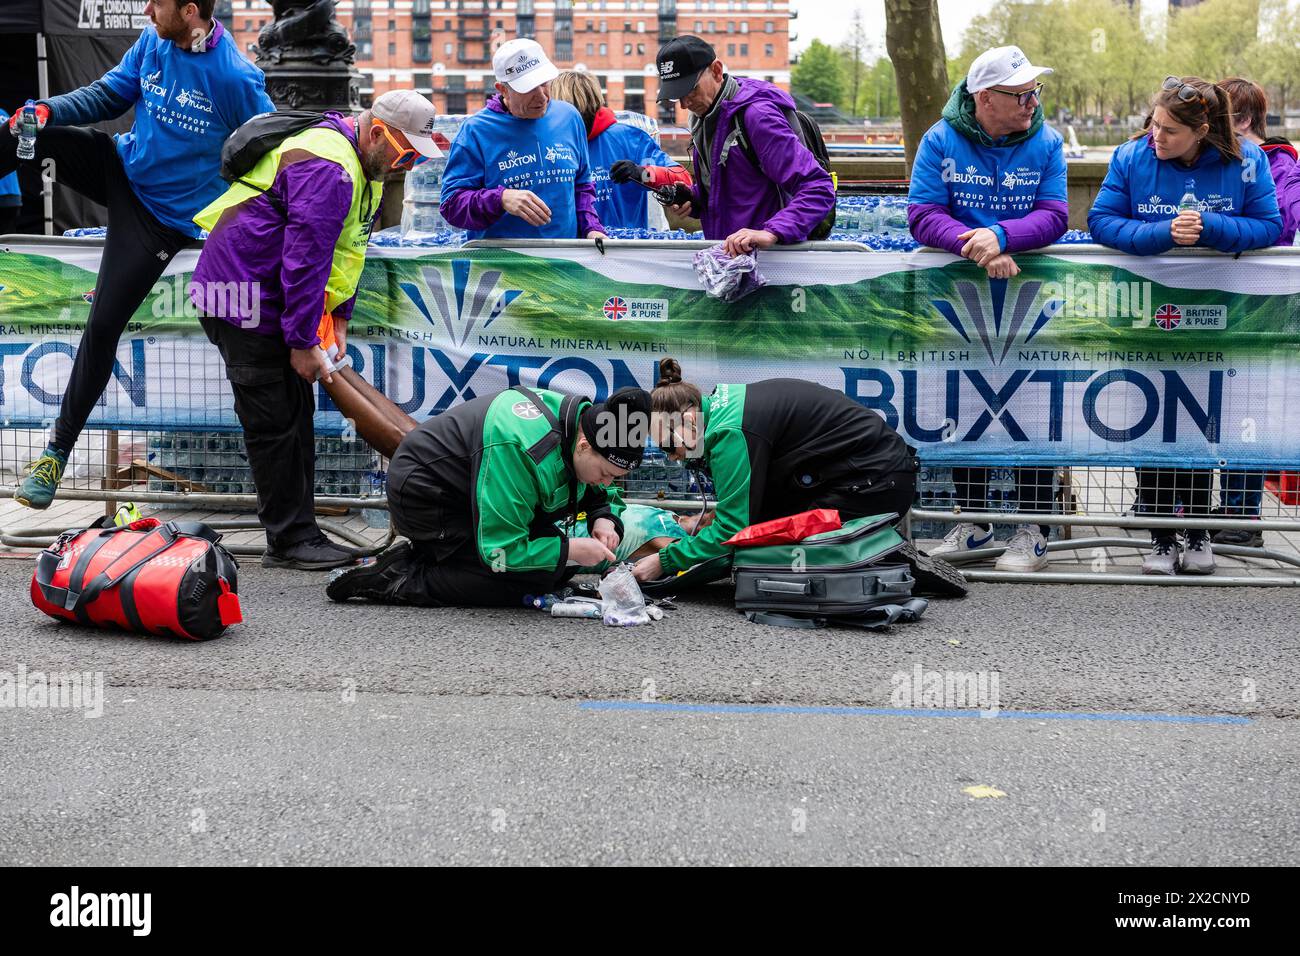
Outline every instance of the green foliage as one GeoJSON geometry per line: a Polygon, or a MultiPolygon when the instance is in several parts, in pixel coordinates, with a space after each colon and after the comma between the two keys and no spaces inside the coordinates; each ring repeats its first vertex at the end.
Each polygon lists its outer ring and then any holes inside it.
{"type": "Polygon", "coordinates": [[[841,57],[827,44],[814,40],[807,50],[802,54],[791,75],[791,86],[793,90],[806,96],[818,103],[838,103],[841,99],[843,82],[841,57]]]}

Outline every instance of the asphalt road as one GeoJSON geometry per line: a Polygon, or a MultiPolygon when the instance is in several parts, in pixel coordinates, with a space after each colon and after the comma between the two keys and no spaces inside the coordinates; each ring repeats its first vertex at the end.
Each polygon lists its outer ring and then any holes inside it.
{"type": "Polygon", "coordinates": [[[318,575],[248,568],[240,577],[247,621],[214,642],[192,644],[75,628],[46,620],[26,601],[29,563],[6,558],[0,574],[0,670],[100,672],[105,686],[102,717],[56,708],[0,708],[0,864],[243,863],[1005,863],[1295,864],[1300,844],[1300,662],[1295,594],[1288,590],[979,586],[966,600],[935,602],[922,622],[885,632],[773,630],[746,623],[718,587],[651,627],[621,630],[524,611],[401,609],[330,605],[318,575]],[[996,672],[997,716],[929,716],[901,707],[918,664],[923,673],[996,672]],[[1003,794],[976,798],[972,786],[1003,794]]]}

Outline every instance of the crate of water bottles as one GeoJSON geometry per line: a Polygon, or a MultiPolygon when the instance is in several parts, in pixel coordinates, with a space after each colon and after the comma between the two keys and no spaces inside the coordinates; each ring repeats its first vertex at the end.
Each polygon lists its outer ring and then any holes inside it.
{"type": "Polygon", "coordinates": [[[640,466],[630,471],[621,482],[627,499],[650,500],[677,499],[687,498],[698,499],[702,490],[704,495],[712,498],[714,491],[711,479],[689,470],[680,462],[671,461],[662,450],[651,444],[646,449],[640,466]],[[699,483],[702,478],[703,486],[699,483]]]}
{"type": "MultiPolygon", "coordinates": [[[[220,494],[256,494],[242,435],[234,432],[169,432],[150,434],[147,441],[147,460],[151,467],[148,485],[150,491],[194,490],[220,494]]],[[[314,494],[354,496],[373,493],[379,463],[377,453],[363,442],[345,437],[317,436],[315,440],[316,457],[314,494]]],[[[379,494],[383,493],[381,481],[379,494]]]]}

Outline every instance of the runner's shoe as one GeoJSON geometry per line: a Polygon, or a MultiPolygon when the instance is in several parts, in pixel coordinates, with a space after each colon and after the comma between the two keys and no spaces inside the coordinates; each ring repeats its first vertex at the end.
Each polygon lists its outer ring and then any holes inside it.
{"type": "Polygon", "coordinates": [[[66,453],[48,445],[42,455],[27,466],[25,476],[14,493],[13,498],[25,506],[40,510],[48,508],[54,498],[65,469],[68,457],[66,453]]]}

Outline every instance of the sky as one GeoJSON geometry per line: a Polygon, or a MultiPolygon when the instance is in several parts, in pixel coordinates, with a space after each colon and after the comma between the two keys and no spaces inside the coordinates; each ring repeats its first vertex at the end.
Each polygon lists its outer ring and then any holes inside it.
{"type": "MultiPolygon", "coordinates": [[[[873,53],[884,54],[885,21],[883,0],[791,0],[799,16],[791,24],[791,31],[799,37],[791,46],[793,52],[803,52],[815,38],[834,47],[843,42],[849,20],[855,7],[862,11],[864,26],[875,47],[873,53]]],[[[962,35],[973,18],[988,12],[995,0],[938,0],[944,42],[950,57],[959,54],[962,35]]],[[[1164,4],[1167,0],[1142,0],[1143,10],[1153,10],[1164,4]]]]}

